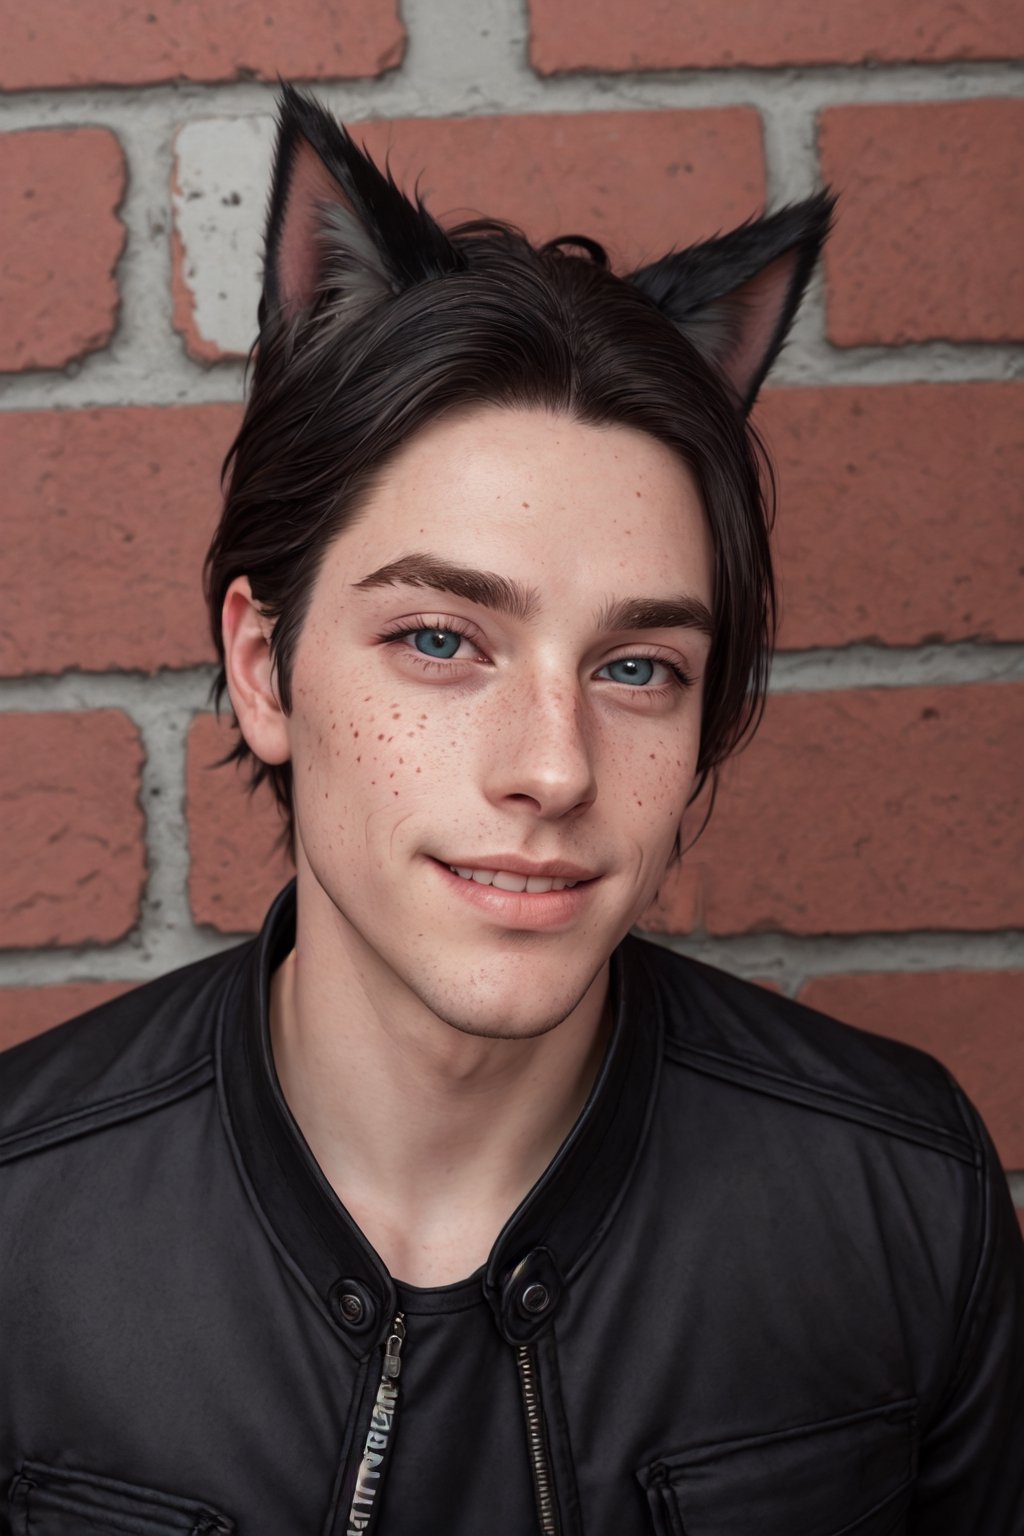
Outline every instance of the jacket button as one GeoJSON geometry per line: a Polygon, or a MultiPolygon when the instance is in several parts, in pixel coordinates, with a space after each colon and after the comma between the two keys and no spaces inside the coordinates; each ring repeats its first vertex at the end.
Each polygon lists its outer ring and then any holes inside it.
{"type": "Polygon", "coordinates": [[[352,1278],[343,1278],[335,1284],[330,1294],[329,1303],[334,1316],[346,1330],[355,1335],[364,1335],[372,1332],[375,1324],[377,1312],[373,1297],[360,1282],[352,1278]]]}
{"type": "Polygon", "coordinates": [[[344,1293],[339,1300],[339,1310],[344,1321],[352,1325],[358,1325],[363,1319],[365,1310],[363,1301],[359,1296],[352,1293],[344,1293]]]}
{"type": "Polygon", "coordinates": [[[521,1306],[527,1312],[533,1315],[539,1315],[547,1309],[550,1299],[547,1287],[539,1283],[532,1283],[525,1288],[521,1297],[521,1306]]]}

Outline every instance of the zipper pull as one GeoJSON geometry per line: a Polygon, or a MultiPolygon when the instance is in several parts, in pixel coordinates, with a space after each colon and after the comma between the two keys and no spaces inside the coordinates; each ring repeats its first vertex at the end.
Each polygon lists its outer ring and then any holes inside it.
{"type": "Polygon", "coordinates": [[[401,1370],[401,1351],[406,1335],[404,1316],[400,1312],[394,1319],[385,1344],[381,1376],[366,1435],[362,1458],[357,1472],[345,1536],[370,1536],[376,1529],[379,1510],[379,1499],[383,1489],[394,1432],[399,1394],[398,1378],[401,1370]]]}
{"type": "Polygon", "coordinates": [[[386,1341],[383,1365],[383,1380],[397,1380],[400,1374],[401,1366],[401,1351],[406,1335],[406,1330],[403,1315],[399,1313],[393,1321],[392,1330],[386,1341]]]}

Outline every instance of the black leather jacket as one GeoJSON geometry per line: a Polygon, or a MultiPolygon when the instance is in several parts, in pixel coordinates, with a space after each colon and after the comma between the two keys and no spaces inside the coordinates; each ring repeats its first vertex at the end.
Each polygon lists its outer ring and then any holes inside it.
{"type": "Polygon", "coordinates": [[[486,1268],[459,1284],[425,1291],[396,1284],[336,1200],[291,1120],[272,1069],[267,1022],[268,975],[293,940],[292,888],[278,899],[258,940],[162,979],[0,1057],[0,1527],[27,1536],[240,1532],[240,1536],[529,1536],[537,1531],[590,1536],[1007,1536],[1024,1531],[1024,1353],[1021,1243],[1005,1184],[977,1116],[935,1061],[635,939],[614,958],[615,1033],[590,1101],[553,1163],[498,1237],[486,1268]]]}

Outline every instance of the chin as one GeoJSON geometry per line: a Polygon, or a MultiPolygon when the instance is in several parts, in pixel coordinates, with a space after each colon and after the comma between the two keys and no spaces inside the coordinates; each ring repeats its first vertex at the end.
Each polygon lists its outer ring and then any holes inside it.
{"type": "Polygon", "coordinates": [[[584,976],[574,985],[563,977],[561,987],[546,985],[542,969],[537,979],[536,991],[519,981],[512,985],[474,989],[460,996],[455,989],[448,991],[418,989],[422,1000],[440,1021],[462,1034],[485,1039],[523,1040],[537,1038],[551,1032],[571,1016],[584,1000],[597,975],[584,976]]]}
{"type": "Polygon", "coordinates": [[[538,1038],[549,1033],[558,1027],[573,1010],[575,1003],[572,1008],[553,1016],[549,1012],[542,1014],[513,1019],[506,1013],[499,1018],[490,1019],[479,1015],[469,1016],[459,1013],[448,1013],[436,1007],[433,1011],[440,1020],[461,1034],[482,1039],[528,1040],[538,1038]]]}

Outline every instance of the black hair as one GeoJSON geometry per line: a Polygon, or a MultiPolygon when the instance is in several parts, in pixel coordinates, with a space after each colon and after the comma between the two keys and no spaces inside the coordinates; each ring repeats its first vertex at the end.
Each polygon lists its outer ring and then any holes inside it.
{"type": "MultiPolygon", "coordinates": [[[[281,706],[290,712],[292,660],[324,553],[364,504],[390,460],[418,431],[449,413],[472,407],[542,408],[588,424],[629,426],[665,444],[692,472],[700,491],[714,553],[713,636],[705,677],[702,734],[692,799],[752,731],[762,713],[777,616],[769,535],[775,494],[770,465],[744,409],[779,346],[826,229],[831,203],[822,197],[624,278],[612,273],[602,246],[582,235],[535,245],[509,224],[483,219],[442,232],[419,203],[410,203],[317,104],[286,89],[272,200],[264,297],[245,418],[225,461],[226,501],[204,568],[211,629],[221,664],[212,690],[218,709],[227,690],[220,614],[230,582],[244,574],[264,615],[273,621],[271,651],[281,706]],[[744,294],[784,263],[782,284],[759,346],[730,374],[728,356],[743,352],[744,294]],[[725,294],[702,293],[699,307],[678,300],[683,265],[693,286],[708,288],[700,257],[706,270],[733,262],[725,294]],[[420,271],[409,257],[417,220],[422,231],[420,271]],[[754,260],[743,255],[756,228],[764,232],[754,260]],[[325,174],[337,206],[325,208],[325,174]],[[304,210],[300,195],[303,174],[310,186],[304,210]]],[[[240,734],[226,760],[249,764],[252,787],[267,779],[285,818],[293,852],[292,766],[260,763],[240,734]]]]}

